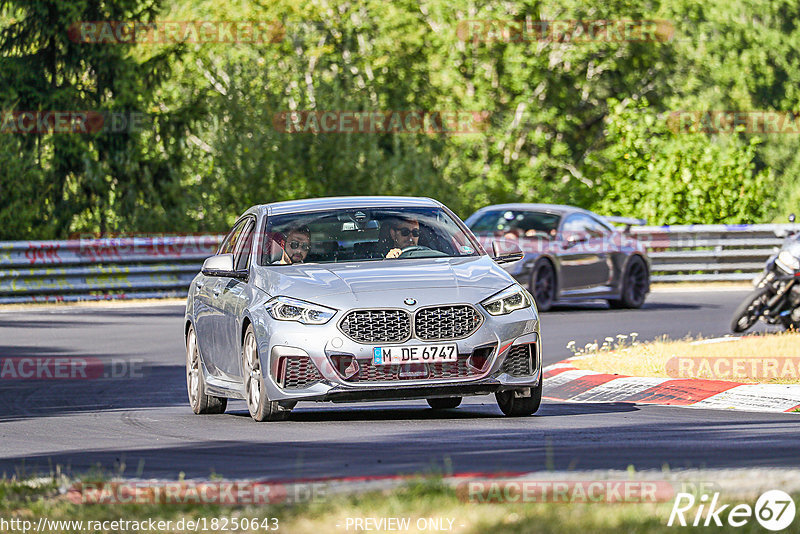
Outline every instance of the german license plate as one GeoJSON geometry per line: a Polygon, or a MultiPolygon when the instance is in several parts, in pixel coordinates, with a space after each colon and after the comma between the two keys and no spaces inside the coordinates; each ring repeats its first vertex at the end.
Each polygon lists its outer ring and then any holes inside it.
{"type": "Polygon", "coordinates": [[[373,353],[373,363],[377,365],[398,365],[420,363],[455,362],[458,360],[457,344],[431,344],[429,345],[418,345],[383,347],[375,347],[373,353]]]}

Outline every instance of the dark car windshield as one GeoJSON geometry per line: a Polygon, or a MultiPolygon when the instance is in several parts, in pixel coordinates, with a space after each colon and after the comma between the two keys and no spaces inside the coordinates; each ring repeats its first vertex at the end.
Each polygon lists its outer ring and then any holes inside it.
{"type": "Polygon", "coordinates": [[[479,244],[442,208],[368,208],[318,211],[271,216],[267,220],[260,256],[260,265],[282,265],[296,263],[333,263],[359,261],[419,258],[472,256],[479,255],[479,244]],[[301,247],[305,248],[305,256],[297,251],[301,247]]]}
{"type": "Polygon", "coordinates": [[[560,215],[546,212],[508,209],[506,210],[492,210],[482,213],[478,218],[471,222],[470,227],[473,232],[478,235],[493,235],[502,234],[510,231],[515,232],[521,237],[542,237],[553,238],[557,232],[560,219],[560,215]]]}

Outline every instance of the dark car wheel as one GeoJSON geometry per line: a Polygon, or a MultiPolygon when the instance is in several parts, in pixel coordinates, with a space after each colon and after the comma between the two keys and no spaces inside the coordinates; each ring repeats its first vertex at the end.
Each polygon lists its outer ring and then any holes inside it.
{"type": "Polygon", "coordinates": [[[644,261],[638,256],[633,256],[628,265],[623,276],[621,292],[621,298],[607,301],[612,308],[641,308],[644,302],[649,289],[649,274],[644,261]]]}
{"type": "Polygon", "coordinates": [[[448,409],[452,409],[458,407],[462,401],[462,397],[451,397],[447,398],[431,398],[427,399],[427,403],[428,403],[430,407],[436,410],[448,409]]]}
{"type": "Polygon", "coordinates": [[[211,396],[205,394],[205,384],[196,336],[193,326],[189,326],[186,339],[187,351],[186,366],[187,386],[189,401],[193,411],[196,414],[219,414],[224,413],[227,405],[227,398],[211,396]]]}
{"type": "Polygon", "coordinates": [[[498,405],[503,414],[514,417],[528,416],[538,411],[541,403],[543,387],[543,379],[540,377],[539,385],[531,389],[530,396],[516,396],[515,390],[509,390],[498,392],[495,394],[498,405]]]}
{"type": "Polygon", "coordinates": [[[269,401],[266,393],[259,352],[253,328],[250,324],[245,334],[242,353],[243,372],[246,398],[248,409],[253,419],[259,422],[285,420],[290,411],[285,405],[281,405],[276,401],[269,401]]]}
{"type": "Polygon", "coordinates": [[[535,266],[532,272],[529,287],[529,292],[533,295],[538,311],[548,311],[552,306],[556,297],[556,280],[555,271],[551,263],[547,260],[543,260],[535,266]]]}

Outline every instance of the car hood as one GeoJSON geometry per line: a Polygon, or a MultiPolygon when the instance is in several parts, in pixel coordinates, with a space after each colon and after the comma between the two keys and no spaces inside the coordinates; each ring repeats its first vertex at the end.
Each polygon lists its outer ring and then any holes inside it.
{"type": "Polygon", "coordinates": [[[255,269],[254,284],[272,296],[284,295],[338,307],[351,303],[358,306],[402,306],[404,298],[412,298],[420,304],[446,302],[475,302],[502,290],[514,282],[513,278],[487,256],[461,258],[437,258],[398,260],[385,260],[332,264],[317,264],[259,267],[255,269]],[[399,302],[393,302],[402,296],[399,302]]]}

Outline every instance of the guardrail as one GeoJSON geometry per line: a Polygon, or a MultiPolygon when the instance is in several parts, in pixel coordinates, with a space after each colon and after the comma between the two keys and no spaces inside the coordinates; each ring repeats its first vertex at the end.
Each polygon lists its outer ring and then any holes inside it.
{"type": "MultiPolygon", "coordinates": [[[[215,252],[223,237],[218,235],[84,239],[64,241],[34,241],[0,242],[0,304],[11,303],[174,297],[184,297],[192,279],[199,270],[203,260],[215,252]]],[[[659,282],[700,281],[740,281],[753,279],[763,267],[765,261],[783,241],[777,232],[800,231],[800,224],[763,225],[710,225],[644,226],[631,228],[631,234],[647,246],[652,263],[652,281],[659,282]]]]}
{"type": "Polygon", "coordinates": [[[779,235],[794,231],[800,231],[800,224],[758,224],[754,225],[700,225],[644,226],[631,228],[631,234],[647,246],[652,263],[652,281],[658,282],[709,281],[738,281],[751,280],[763,269],[765,262],[784,241],[779,235]]]}
{"type": "Polygon", "coordinates": [[[203,235],[185,236],[84,239],[64,241],[38,241],[0,242],[0,304],[9,303],[177,297],[185,296],[191,281],[200,268],[203,260],[215,252],[223,236],[203,235]]]}

